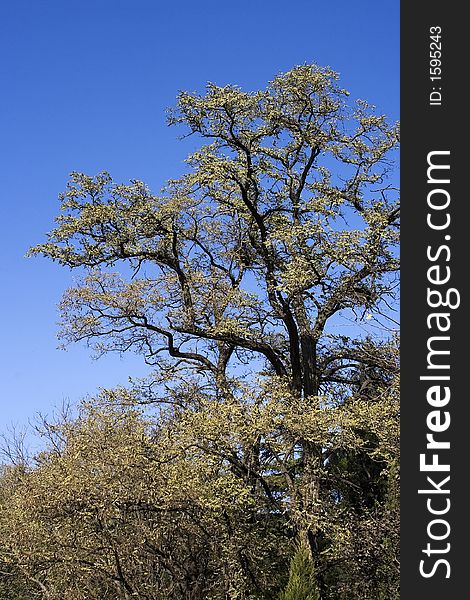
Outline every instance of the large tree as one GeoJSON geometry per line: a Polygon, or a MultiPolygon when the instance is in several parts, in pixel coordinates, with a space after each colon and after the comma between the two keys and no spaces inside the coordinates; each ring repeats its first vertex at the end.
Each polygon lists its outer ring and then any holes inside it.
{"type": "MultiPolygon", "coordinates": [[[[393,166],[399,131],[363,101],[352,103],[332,70],[304,64],[276,77],[263,92],[247,93],[234,86],[208,85],[204,95],[182,92],[169,120],[204,142],[187,160],[188,170],[180,179],[170,181],[160,195],[153,195],[141,181],[117,185],[106,172],[93,177],[74,172],[62,198],[61,214],[47,242],[31,250],[81,272],[81,283],[66,292],[62,304],[62,334],[66,341],[86,340],[100,352],[135,350],[155,369],[152,378],[140,391],[141,402],[171,404],[175,420],[196,420],[200,428],[200,443],[207,453],[217,453],[280,514],[288,504],[294,533],[319,566],[324,549],[336,535],[325,526],[327,512],[339,514],[347,499],[350,510],[370,510],[381,493],[380,476],[390,455],[395,429],[377,427],[382,409],[384,424],[396,418],[396,396],[391,387],[398,369],[394,340],[381,328],[378,337],[371,326],[390,318],[395,307],[399,210],[397,193],[388,176],[393,166]],[[254,427],[233,445],[216,443],[202,426],[223,415],[229,420],[216,426],[230,428],[230,419],[250,420],[249,414],[262,405],[278,423],[254,427]],[[371,419],[372,428],[342,424],[341,415],[353,413],[371,419]],[[370,494],[370,500],[353,498],[355,488],[370,494]],[[341,465],[351,473],[350,484],[341,481],[341,465]],[[375,488],[371,489],[365,476],[375,471],[375,488]],[[373,454],[377,469],[371,471],[367,462],[373,454]]],[[[321,565],[316,568],[323,588],[321,565]]]]}

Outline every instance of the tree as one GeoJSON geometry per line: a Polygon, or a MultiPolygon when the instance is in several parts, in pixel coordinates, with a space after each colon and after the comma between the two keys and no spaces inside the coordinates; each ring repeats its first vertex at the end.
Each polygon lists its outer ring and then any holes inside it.
{"type": "Polygon", "coordinates": [[[319,594],[316,585],[316,581],[314,571],[314,567],[309,552],[304,548],[298,547],[291,561],[289,573],[289,579],[286,588],[280,595],[280,600],[319,600],[319,594]]]}
{"type": "MultiPolygon", "coordinates": [[[[143,183],[116,184],[106,172],[93,177],[74,172],[62,198],[61,214],[47,242],[30,250],[83,273],[81,283],[67,291],[62,302],[62,336],[66,342],[85,340],[100,353],[136,351],[156,370],[150,380],[140,386],[140,403],[171,406],[175,425],[192,423],[201,436],[197,442],[206,457],[216,455],[253,494],[259,510],[281,516],[287,507],[293,533],[318,563],[321,549],[339,539],[331,517],[340,515],[345,497],[337,467],[343,459],[351,467],[360,453],[382,455],[384,470],[389,463],[383,431],[367,437],[381,420],[395,425],[397,410],[392,390],[398,369],[395,340],[385,333],[375,338],[367,323],[389,318],[396,292],[399,205],[395,188],[387,181],[399,132],[362,100],[352,105],[333,70],[305,64],[275,78],[264,91],[247,93],[234,86],[208,85],[205,95],[181,93],[169,123],[186,125],[189,135],[199,136],[205,143],[188,157],[188,171],[155,197],[143,183]],[[362,431],[357,420],[360,414],[372,420],[362,431]],[[232,443],[231,423],[240,423],[232,443]]],[[[248,565],[238,556],[238,567],[244,578],[250,577],[248,565]]],[[[316,573],[324,597],[322,580],[325,570],[316,573]]]]}

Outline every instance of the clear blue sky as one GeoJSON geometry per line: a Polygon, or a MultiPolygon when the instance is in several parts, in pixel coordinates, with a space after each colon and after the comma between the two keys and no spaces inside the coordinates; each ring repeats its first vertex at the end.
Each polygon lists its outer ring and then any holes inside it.
{"type": "Polygon", "coordinates": [[[172,105],[179,89],[202,90],[207,80],[221,85],[233,83],[252,90],[262,87],[277,73],[304,62],[316,62],[340,72],[342,85],[354,95],[370,101],[395,121],[399,116],[399,0],[317,2],[313,0],[224,2],[212,0],[161,2],[157,0],[5,0],[0,2],[0,44],[2,93],[0,99],[0,152],[2,239],[0,314],[2,319],[0,432],[10,424],[22,425],[37,411],[48,413],[64,399],[75,401],[99,388],[126,382],[128,375],[141,376],[147,372],[139,357],[109,357],[93,362],[86,347],[74,347],[66,352],[57,350],[57,305],[63,292],[72,282],[72,273],[43,259],[24,259],[28,247],[43,240],[58,210],[57,194],[64,189],[70,170],[93,174],[106,168],[116,180],[143,179],[157,192],[168,178],[178,176],[188,147],[177,139],[179,132],[165,125],[165,108],[172,105]]]}

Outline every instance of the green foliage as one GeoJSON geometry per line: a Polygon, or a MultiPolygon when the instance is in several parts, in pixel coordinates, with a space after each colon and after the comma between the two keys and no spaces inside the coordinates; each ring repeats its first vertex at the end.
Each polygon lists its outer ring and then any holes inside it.
{"type": "MultiPolygon", "coordinates": [[[[51,597],[89,600],[124,598],[131,593],[140,598],[184,600],[190,592],[199,599],[275,598],[283,584],[296,523],[295,512],[304,477],[293,448],[300,437],[329,444],[330,453],[345,453],[353,465],[354,452],[388,465],[389,442],[371,447],[357,432],[356,404],[320,409],[318,404],[296,400],[280,382],[273,381],[271,387],[265,384],[255,401],[230,403],[192,396],[194,407],[155,412],[137,403],[137,391],[109,390],[82,404],[77,418],[44,424],[44,434],[50,443],[29,468],[8,469],[2,479],[4,493],[0,516],[1,545],[11,573],[41,598],[41,584],[51,597]],[[340,424],[342,428],[332,435],[331,428],[340,424]]],[[[338,499],[331,490],[339,490],[337,468],[318,467],[325,484],[316,524],[322,532],[320,543],[326,552],[316,557],[330,597],[372,599],[376,589],[391,590],[396,583],[396,556],[398,545],[398,516],[395,463],[381,477],[391,488],[385,497],[378,493],[376,504],[338,499]]],[[[386,403],[375,419],[369,414],[368,433],[387,422],[386,403]]],[[[294,582],[305,557],[303,549],[293,563],[294,582]]],[[[350,483],[359,486],[360,477],[350,483]]],[[[298,589],[291,583],[290,592],[298,589]]]]}
{"type": "MultiPolygon", "coordinates": [[[[324,600],[372,600],[378,592],[392,598],[397,588],[398,353],[396,336],[386,325],[396,300],[399,203],[396,190],[387,180],[399,131],[363,101],[352,103],[331,69],[304,64],[274,78],[265,89],[253,93],[209,84],[204,95],[182,92],[169,119],[203,141],[187,160],[188,172],[155,196],[143,182],[115,183],[107,172],[92,176],[74,172],[61,199],[61,212],[46,242],[30,250],[78,271],[81,276],[61,301],[61,335],[65,343],[84,341],[99,353],[136,351],[153,369],[148,378],[133,382],[128,389],[106,390],[81,406],[78,418],[43,424],[47,446],[31,465],[3,473],[0,524],[2,574],[43,600],[188,600],[270,600],[283,589],[293,539],[307,540],[324,600]]],[[[314,577],[301,550],[292,563],[289,594],[295,594],[314,577]]]]}
{"type": "Polygon", "coordinates": [[[299,545],[291,561],[289,572],[289,577],[287,585],[284,591],[279,595],[279,600],[319,600],[320,596],[318,590],[316,582],[314,565],[307,549],[299,545]]]}

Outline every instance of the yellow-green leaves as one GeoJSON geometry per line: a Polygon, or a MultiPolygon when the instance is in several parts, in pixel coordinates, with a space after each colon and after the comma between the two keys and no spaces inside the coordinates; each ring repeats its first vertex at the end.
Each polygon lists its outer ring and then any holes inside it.
{"type": "Polygon", "coordinates": [[[208,85],[204,94],[181,92],[169,123],[182,125],[202,144],[188,157],[186,174],[169,182],[158,197],[141,182],[117,183],[105,172],[92,176],[74,172],[61,199],[61,212],[46,242],[30,250],[79,271],[80,277],[61,302],[62,336],[68,342],[84,340],[98,351],[139,352],[156,372],[128,390],[107,390],[83,408],[78,419],[58,425],[59,444],[55,437],[32,471],[15,480],[3,525],[15,568],[26,568],[24,578],[45,587],[49,598],[81,600],[197,598],[210,600],[275,598],[284,584],[294,535],[307,545],[333,597],[369,600],[396,545],[396,511],[387,516],[389,497],[396,497],[394,466],[398,457],[397,360],[393,331],[398,263],[398,192],[389,180],[399,129],[362,100],[352,105],[334,70],[304,64],[274,78],[263,91],[247,92],[235,86],[208,85]],[[388,554],[377,535],[391,540],[388,554]],[[356,568],[349,563],[357,554],[363,562],[356,568]],[[357,584],[366,577],[365,593],[357,584]]]}

